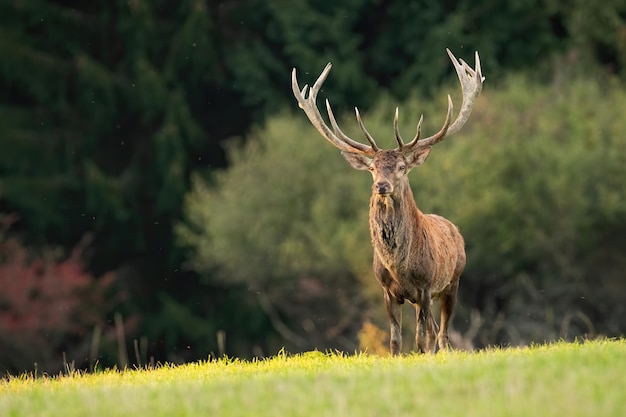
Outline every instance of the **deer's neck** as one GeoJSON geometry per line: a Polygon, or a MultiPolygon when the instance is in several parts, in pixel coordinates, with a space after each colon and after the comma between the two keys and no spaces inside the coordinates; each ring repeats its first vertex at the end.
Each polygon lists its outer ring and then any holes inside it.
{"type": "Polygon", "coordinates": [[[411,239],[415,236],[419,236],[417,230],[420,226],[420,220],[423,215],[416,206],[411,189],[408,184],[392,196],[383,197],[373,192],[370,201],[370,228],[372,243],[376,252],[384,258],[388,258],[389,262],[398,261],[405,256],[413,243],[411,239]]]}

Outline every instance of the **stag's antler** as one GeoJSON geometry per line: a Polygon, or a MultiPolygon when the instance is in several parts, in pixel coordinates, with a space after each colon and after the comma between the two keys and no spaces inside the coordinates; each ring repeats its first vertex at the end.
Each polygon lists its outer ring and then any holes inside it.
{"type": "MultiPolygon", "coordinates": [[[[421,148],[430,147],[461,129],[470,116],[474,104],[482,89],[482,83],[485,79],[482,75],[478,52],[475,53],[475,70],[462,60],[457,60],[450,50],[446,49],[457,73],[462,88],[463,98],[461,109],[455,121],[450,124],[453,107],[452,99],[448,94],[448,108],[446,118],[440,131],[432,136],[420,140],[421,124],[424,118],[420,116],[415,137],[407,145],[403,142],[398,129],[398,109],[396,108],[394,120],[394,133],[398,146],[398,150],[409,153],[421,148]]],[[[361,129],[370,146],[363,144],[352,139],[343,133],[337,123],[328,100],[326,100],[326,107],[333,130],[327,126],[316,106],[317,95],[331,68],[331,64],[329,62],[311,89],[306,85],[300,90],[296,76],[296,69],[294,68],[292,74],[292,89],[299,105],[304,111],[313,125],[329,142],[342,151],[359,153],[373,156],[379,149],[371,135],[364,126],[359,111],[355,108],[356,118],[361,129]]]]}
{"type": "Polygon", "coordinates": [[[420,140],[419,138],[422,119],[421,116],[417,127],[417,133],[412,141],[404,145],[397,128],[397,122],[398,112],[396,108],[396,115],[394,119],[394,131],[399,145],[399,149],[407,152],[411,152],[417,149],[432,146],[447,137],[452,135],[461,129],[468,119],[470,115],[476,100],[482,90],[482,84],[485,78],[482,73],[478,52],[475,52],[475,69],[473,69],[465,62],[462,59],[458,60],[447,47],[446,50],[456,70],[461,86],[463,95],[461,108],[455,121],[450,126],[449,124],[452,107],[452,100],[448,94],[448,111],[444,125],[440,131],[431,137],[420,140]]]}
{"type": "Polygon", "coordinates": [[[359,114],[358,109],[355,108],[358,122],[360,126],[371,146],[368,146],[352,139],[342,132],[337,123],[328,100],[326,100],[326,105],[333,132],[325,123],[316,105],[316,101],[317,95],[332,66],[329,62],[311,89],[309,90],[307,84],[300,91],[296,76],[296,69],[294,68],[292,72],[292,89],[300,108],[303,109],[312,124],[329,142],[342,151],[352,152],[364,154],[372,156],[379,150],[370,134],[366,131],[359,114]]]}

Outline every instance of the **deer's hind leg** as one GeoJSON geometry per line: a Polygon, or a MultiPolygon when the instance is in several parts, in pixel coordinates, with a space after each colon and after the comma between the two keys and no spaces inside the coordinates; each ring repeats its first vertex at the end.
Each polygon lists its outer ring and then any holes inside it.
{"type": "Polygon", "coordinates": [[[459,283],[459,277],[456,277],[448,286],[440,296],[440,327],[438,335],[438,346],[440,350],[449,349],[450,345],[448,333],[448,329],[449,325],[457,298],[457,294],[459,283]]]}

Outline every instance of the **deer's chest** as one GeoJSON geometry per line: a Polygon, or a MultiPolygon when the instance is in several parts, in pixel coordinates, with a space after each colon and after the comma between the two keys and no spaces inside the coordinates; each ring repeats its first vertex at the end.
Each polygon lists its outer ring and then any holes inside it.
{"type": "Polygon", "coordinates": [[[376,255],[387,270],[389,270],[395,278],[401,280],[403,276],[407,274],[409,255],[411,251],[411,240],[402,225],[395,222],[391,222],[381,221],[371,228],[371,235],[372,241],[376,255]]]}
{"type": "Polygon", "coordinates": [[[390,255],[396,253],[399,247],[399,243],[398,226],[394,222],[388,221],[383,221],[378,224],[377,229],[373,238],[377,241],[376,245],[390,255]]]}
{"type": "Polygon", "coordinates": [[[425,254],[430,252],[420,247],[420,242],[417,236],[417,230],[399,219],[391,217],[380,217],[373,220],[370,225],[371,237],[376,260],[387,272],[382,274],[376,274],[381,284],[399,299],[406,299],[413,300],[416,289],[427,287],[431,279],[426,267],[428,263],[426,259],[421,259],[425,254]]]}
{"type": "Polygon", "coordinates": [[[396,263],[402,256],[402,251],[406,249],[403,241],[405,240],[402,235],[402,230],[401,225],[396,222],[386,219],[373,222],[370,226],[371,238],[374,249],[387,266],[391,263],[396,263]]]}

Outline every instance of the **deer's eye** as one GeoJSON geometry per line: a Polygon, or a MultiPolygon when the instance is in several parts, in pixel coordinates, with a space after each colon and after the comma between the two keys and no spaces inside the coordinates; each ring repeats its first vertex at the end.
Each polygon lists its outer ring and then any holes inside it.
{"type": "Polygon", "coordinates": [[[369,166],[368,169],[370,172],[374,172],[374,167],[373,166],[369,166]]]}
{"type": "Polygon", "coordinates": [[[406,166],[405,165],[401,165],[399,166],[398,167],[398,171],[403,172],[406,170],[406,166]]]}

